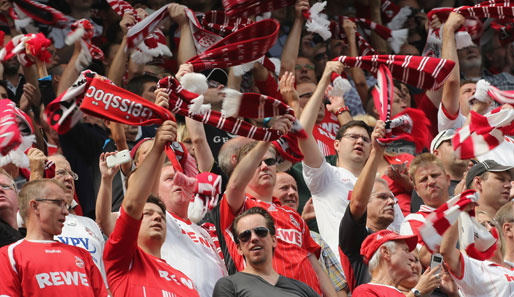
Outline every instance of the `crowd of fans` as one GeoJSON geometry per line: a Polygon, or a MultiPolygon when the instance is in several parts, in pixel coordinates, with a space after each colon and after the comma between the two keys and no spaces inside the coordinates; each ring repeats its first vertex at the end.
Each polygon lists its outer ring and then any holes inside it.
{"type": "MultiPolygon", "coordinates": [[[[514,25],[514,9],[508,1],[489,1],[491,14],[461,13],[480,3],[467,0],[363,0],[328,0],[323,10],[331,37],[312,27],[320,19],[311,8],[321,4],[306,0],[286,1],[187,0],[172,4],[165,0],[0,0],[0,97],[0,296],[204,296],[514,296],[514,96],[514,25]],[[409,77],[392,74],[362,67],[346,67],[342,58],[372,55],[427,56],[451,64],[440,85],[427,90],[408,83],[409,77]],[[224,44],[223,52],[246,46],[231,38],[227,45],[220,41],[238,30],[247,30],[243,38],[261,40],[275,23],[280,25],[272,44],[254,44],[239,56],[222,55],[223,65],[201,53],[224,44]],[[351,87],[342,93],[335,76],[346,77],[351,87]],[[267,50],[263,59],[239,62],[262,49],[267,50]],[[402,119],[405,130],[395,130],[394,119],[402,119]],[[141,28],[149,19],[155,26],[141,28]]],[[[420,63],[418,77],[439,75],[424,72],[420,63]]]]}

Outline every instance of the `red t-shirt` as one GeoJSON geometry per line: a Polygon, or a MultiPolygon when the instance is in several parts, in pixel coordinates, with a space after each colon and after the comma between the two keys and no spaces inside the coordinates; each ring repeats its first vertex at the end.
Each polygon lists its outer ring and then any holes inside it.
{"type": "Polygon", "coordinates": [[[309,254],[315,254],[319,258],[320,248],[311,237],[308,226],[298,213],[292,209],[286,206],[281,206],[279,200],[273,197],[273,203],[264,202],[252,197],[247,194],[242,209],[236,214],[232,213],[225,197],[221,200],[220,211],[220,223],[229,251],[238,271],[243,270],[245,266],[244,257],[239,254],[231,232],[231,226],[237,214],[256,206],[266,209],[274,219],[277,239],[277,246],[274,251],[273,266],[276,272],[284,276],[304,282],[316,291],[321,295],[321,291],[318,278],[308,258],[309,254]]]}
{"type": "Polygon", "coordinates": [[[29,241],[24,239],[0,249],[0,296],[7,296],[108,296],[101,274],[93,261],[89,252],[81,248],[54,241],[29,241]]]}
{"type": "Polygon", "coordinates": [[[386,285],[377,284],[371,283],[367,283],[369,284],[364,284],[359,286],[353,291],[352,296],[355,297],[365,297],[369,296],[386,297],[405,297],[405,295],[397,289],[393,287],[386,285]]]}
{"type": "Polygon", "coordinates": [[[314,124],[313,132],[313,136],[317,143],[320,150],[324,156],[335,155],[336,153],[334,146],[334,141],[340,126],[336,116],[326,110],[325,111],[325,115],[322,122],[314,124]]]}
{"type": "Polygon", "coordinates": [[[127,214],[122,207],[120,210],[120,216],[116,223],[114,230],[106,243],[104,251],[104,262],[108,283],[113,296],[166,296],[189,297],[199,296],[191,279],[181,272],[173,268],[163,260],[148,254],[138,247],[137,242],[141,221],[134,219],[127,214]]]}

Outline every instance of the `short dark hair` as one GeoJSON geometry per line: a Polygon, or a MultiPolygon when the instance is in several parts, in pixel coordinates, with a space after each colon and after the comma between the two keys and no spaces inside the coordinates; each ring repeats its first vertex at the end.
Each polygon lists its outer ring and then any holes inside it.
{"type": "Polygon", "coordinates": [[[135,77],[131,79],[128,83],[126,87],[127,90],[140,96],[141,96],[144,90],[144,84],[150,82],[156,83],[160,80],[158,78],[152,75],[147,74],[143,74],[135,77]]]}
{"type": "Polygon", "coordinates": [[[147,199],[146,203],[151,203],[155,204],[160,207],[164,214],[166,214],[166,207],[162,200],[157,196],[150,194],[148,198],[147,199]]]}
{"type": "Polygon", "coordinates": [[[263,216],[265,218],[266,222],[266,226],[270,231],[270,235],[275,235],[275,229],[274,220],[272,216],[270,215],[268,211],[261,207],[253,207],[238,215],[234,220],[232,226],[232,235],[233,233],[235,243],[238,244],[239,242],[238,238],[237,225],[240,219],[246,216],[255,214],[259,214],[263,216]]]}
{"type": "Polygon", "coordinates": [[[336,140],[340,140],[348,129],[354,127],[360,127],[364,128],[367,132],[369,137],[371,137],[372,127],[368,126],[364,121],[356,120],[352,120],[347,123],[341,126],[338,131],[336,136],[336,140]]]}

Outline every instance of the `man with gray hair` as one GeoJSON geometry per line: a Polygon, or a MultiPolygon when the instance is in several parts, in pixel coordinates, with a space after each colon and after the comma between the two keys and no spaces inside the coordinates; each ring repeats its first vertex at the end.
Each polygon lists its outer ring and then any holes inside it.
{"type": "MultiPolygon", "coordinates": [[[[369,268],[372,278],[370,283],[364,284],[356,288],[353,292],[352,297],[372,296],[401,297],[406,296],[398,288],[402,283],[413,276],[414,272],[412,266],[416,261],[416,257],[412,252],[416,247],[418,238],[414,235],[400,235],[392,231],[386,230],[382,230],[368,236],[364,241],[361,248],[361,254],[369,268]]],[[[428,281],[418,282],[407,295],[417,297],[430,293],[440,282],[439,276],[435,269],[428,274],[428,281]]]]}

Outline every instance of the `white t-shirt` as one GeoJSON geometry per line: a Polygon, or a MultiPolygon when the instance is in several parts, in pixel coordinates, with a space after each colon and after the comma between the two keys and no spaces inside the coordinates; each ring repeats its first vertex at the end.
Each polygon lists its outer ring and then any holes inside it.
{"type": "MultiPolygon", "coordinates": [[[[312,195],[313,201],[319,232],[322,237],[328,244],[333,251],[339,251],[339,227],[343,216],[349,204],[349,196],[355,185],[357,178],[349,171],[341,167],[332,166],[324,160],[319,168],[312,168],[303,163],[303,177],[312,195]]],[[[398,204],[395,204],[395,219],[388,229],[398,231],[401,223],[404,217],[398,204]]]]}
{"type": "Polygon", "coordinates": [[[454,128],[461,128],[464,124],[466,120],[466,117],[460,113],[460,109],[458,115],[455,117],[450,117],[447,113],[442,103],[439,105],[438,116],[438,130],[439,132],[447,129],[454,128]]]}
{"type": "Polygon", "coordinates": [[[224,261],[221,259],[214,243],[208,232],[201,227],[189,221],[185,221],[167,211],[166,214],[166,222],[167,226],[166,235],[166,239],[161,249],[161,258],[174,268],[179,270],[192,279],[198,292],[201,297],[211,297],[217,280],[228,275],[224,261]]]}
{"type": "Polygon", "coordinates": [[[459,279],[452,275],[452,276],[464,297],[488,297],[510,297],[514,296],[514,269],[509,269],[489,261],[480,261],[469,257],[461,252],[462,270],[462,278],[459,279]]]}
{"type": "Polygon", "coordinates": [[[66,216],[61,235],[54,236],[54,239],[65,244],[82,248],[89,252],[94,262],[100,271],[107,287],[106,277],[103,259],[103,252],[105,244],[105,240],[99,226],[91,219],[87,217],[79,216],[72,214],[66,216]]]}

